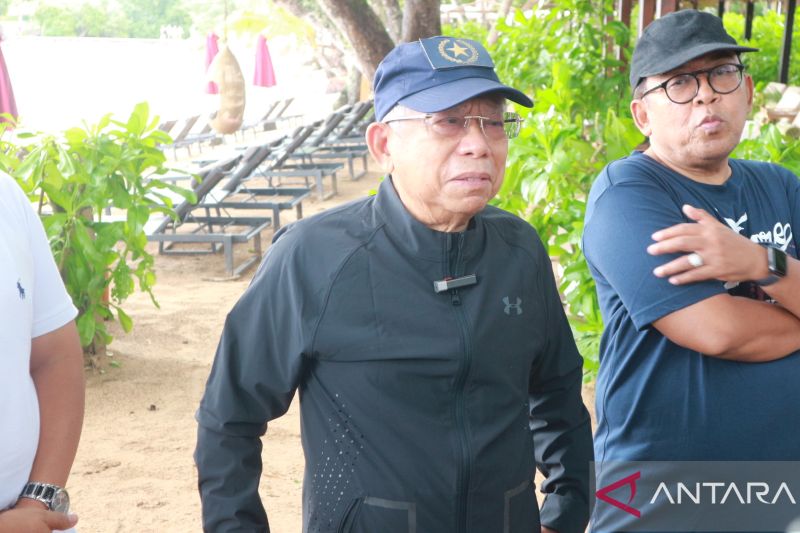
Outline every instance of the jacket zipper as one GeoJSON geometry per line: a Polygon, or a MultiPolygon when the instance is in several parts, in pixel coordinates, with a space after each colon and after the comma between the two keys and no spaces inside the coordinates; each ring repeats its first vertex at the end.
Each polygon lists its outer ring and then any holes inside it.
{"type": "MultiPolygon", "coordinates": [[[[461,332],[464,351],[455,384],[455,418],[461,450],[461,457],[458,474],[457,517],[457,532],[466,532],[467,528],[468,500],[471,465],[471,450],[466,418],[465,396],[464,391],[471,364],[472,355],[469,331],[458,288],[451,291],[451,300],[461,332]]],[[[456,277],[463,275],[463,248],[465,235],[463,232],[458,234],[457,251],[455,261],[449,268],[451,276],[456,277]]],[[[452,247],[452,234],[448,234],[448,250],[452,247]]]]}

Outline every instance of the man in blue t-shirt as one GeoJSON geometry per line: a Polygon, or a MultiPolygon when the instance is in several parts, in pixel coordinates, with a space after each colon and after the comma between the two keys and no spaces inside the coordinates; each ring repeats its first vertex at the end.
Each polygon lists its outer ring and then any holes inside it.
{"type": "Polygon", "coordinates": [[[800,182],[792,173],[776,165],[728,158],[738,143],[753,100],[753,82],[740,61],[740,53],[757,51],[740,45],[725,32],[719,17],[686,9],[658,19],[645,30],[633,54],[630,79],[633,90],[631,112],[640,131],[649,138],[649,148],[607,165],[592,187],[587,208],[583,248],[595,280],[606,328],[602,339],[596,403],[598,426],[595,438],[596,461],[727,461],[800,460],[800,263],[797,259],[800,240],[800,182]]]}

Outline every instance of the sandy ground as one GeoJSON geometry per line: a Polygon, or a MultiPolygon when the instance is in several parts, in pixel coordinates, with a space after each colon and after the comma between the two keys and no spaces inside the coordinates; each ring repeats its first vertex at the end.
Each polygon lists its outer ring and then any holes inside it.
{"type": "MultiPolygon", "coordinates": [[[[200,504],[196,488],[196,472],[192,457],[195,441],[196,424],[193,417],[206,381],[226,314],[246,287],[254,271],[253,267],[237,280],[226,279],[222,256],[158,256],[156,262],[158,281],[155,291],[161,309],[155,308],[145,294],[132,295],[125,308],[134,320],[134,331],[127,335],[112,325],[115,340],[109,347],[108,367],[103,373],[87,370],[86,415],[81,443],[69,482],[74,511],[79,514],[79,533],[156,532],[178,533],[200,531],[200,504]]],[[[260,491],[274,532],[298,532],[301,528],[301,488],[304,466],[299,434],[298,401],[294,402],[287,415],[270,424],[263,448],[264,469],[260,491]]],[[[351,199],[360,197],[377,188],[381,175],[373,171],[354,183],[344,174],[339,181],[339,195],[323,203],[313,198],[304,203],[306,216],[351,199]]],[[[271,229],[262,234],[265,245],[272,239],[271,229]]]]}

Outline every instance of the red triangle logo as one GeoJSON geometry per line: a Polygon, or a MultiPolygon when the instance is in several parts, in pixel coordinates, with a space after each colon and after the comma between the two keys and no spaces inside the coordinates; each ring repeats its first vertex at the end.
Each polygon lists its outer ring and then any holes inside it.
{"type": "Polygon", "coordinates": [[[601,500],[618,508],[638,518],[641,518],[641,512],[633,507],[629,505],[634,499],[636,492],[636,482],[641,476],[641,472],[637,471],[636,473],[621,479],[596,491],[596,497],[601,500]],[[630,485],[630,496],[627,503],[617,500],[608,494],[626,485],[630,485]]]}

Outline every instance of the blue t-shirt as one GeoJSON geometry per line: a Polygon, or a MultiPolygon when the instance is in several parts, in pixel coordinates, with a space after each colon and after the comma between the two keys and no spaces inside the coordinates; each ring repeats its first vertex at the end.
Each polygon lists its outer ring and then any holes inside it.
{"type": "MultiPolygon", "coordinates": [[[[739,233],[758,243],[771,243],[797,258],[799,237],[793,230],[800,228],[800,180],[784,168],[772,164],[730,159],[731,177],[722,185],[701,184],[669,169],[637,151],[630,156],[611,163],[600,173],[589,194],[582,248],[596,282],[605,328],[600,349],[600,369],[596,386],[597,431],[595,437],[596,461],[657,460],[800,460],[800,352],[770,363],[739,363],[706,356],[673,343],[651,326],[652,321],[727,290],[721,281],[713,280],[676,287],[651,273],[654,268],[684,254],[652,256],[645,251],[655,231],[689,221],[680,210],[683,203],[702,208],[739,233]]],[[[753,284],[743,284],[729,292],[741,295],[753,284]]]]}

